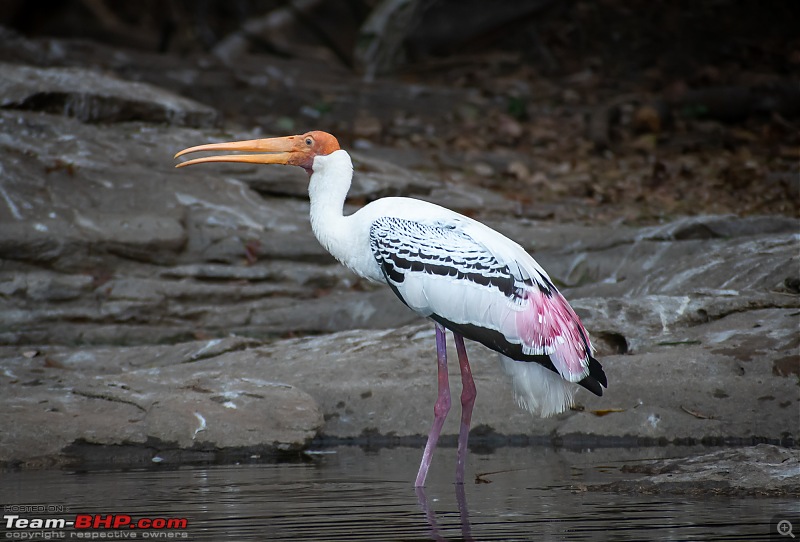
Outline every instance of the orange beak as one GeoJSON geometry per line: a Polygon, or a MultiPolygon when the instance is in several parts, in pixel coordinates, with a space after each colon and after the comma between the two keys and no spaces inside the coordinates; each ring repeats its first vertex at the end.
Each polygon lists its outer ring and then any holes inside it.
{"type": "Polygon", "coordinates": [[[304,142],[304,136],[282,137],[200,145],[184,149],[176,154],[175,158],[191,153],[205,151],[224,151],[251,152],[260,154],[236,154],[212,156],[197,158],[177,164],[177,168],[201,163],[214,162],[236,162],[260,164],[273,164],[294,165],[309,168],[313,160],[313,152],[304,142]]]}

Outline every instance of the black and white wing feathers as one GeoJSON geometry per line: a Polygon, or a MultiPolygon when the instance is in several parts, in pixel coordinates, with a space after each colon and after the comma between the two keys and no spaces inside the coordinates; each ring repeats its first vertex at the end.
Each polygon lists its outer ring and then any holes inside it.
{"type": "Polygon", "coordinates": [[[488,248],[489,243],[476,240],[485,230],[470,228],[475,223],[456,221],[420,221],[391,217],[380,217],[373,222],[370,232],[371,250],[389,285],[400,299],[413,310],[516,360],[535,361],[560,374],[567,380],[578,381],[595,393],[602,392],[596,378],[602,383],[606,378],[595,370],[588,337],[579,320],[545,273],[520,247],[500,236],[490,239],[493,249],[488,248]]]}

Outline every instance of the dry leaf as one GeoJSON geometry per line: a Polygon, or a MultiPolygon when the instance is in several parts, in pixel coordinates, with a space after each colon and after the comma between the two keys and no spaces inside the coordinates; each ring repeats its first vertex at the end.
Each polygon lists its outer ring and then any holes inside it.
{"type": "Polygon", "coordinates": [[[622,412],[623,412],[627,409],[615,408],[611,408],[609,409],[594,410],[590,411],[590,412],[599,417],[605,416],[611,413],[622,412]]]}

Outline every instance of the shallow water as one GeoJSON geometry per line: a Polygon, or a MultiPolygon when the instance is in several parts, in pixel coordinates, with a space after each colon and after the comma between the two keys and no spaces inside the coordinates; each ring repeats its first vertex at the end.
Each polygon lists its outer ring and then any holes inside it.
{"type": "MultiPolygon", "coordinates": [[[[67,509],[36,513],[8,507],[3,513],[26,518],[75,518],[75,514],[128,515],[134,518],[187,518],[187,527],[158,531],[143,529],[101,530],[41,529],[38,539],[75,539],[79,535],[105,535],[114,539],[162,537],[186,540],[583,540],[770,540],[770,523],[776,514],[797,514],[798,503],[791,499],[708,497],[644,496],[582,491],[584,484],[619,479],[622,464],[660,457],[686,455],[689,450],[670,448],[638,449],[606,449],[578,452],[537,447],[495,449],[491,454],[471,454],[467,476],[478,474],[485,483],[468,482],[460,492],[453,482],[455,449],[438,449],[424,492],[416,492],[412,485],[422,450],[401,448],[366,451],[356,447],[337,447],[309,455],[306,461],[274,464],[259,463],[213,466],[172,466],[162,463],[146,470],[38,471],[0,472],[0,504],[17,506],[34,504],[67,509]]],[[[8,529],[4,517],[0,539],[20,539],[28,529],[8,529]]]]}

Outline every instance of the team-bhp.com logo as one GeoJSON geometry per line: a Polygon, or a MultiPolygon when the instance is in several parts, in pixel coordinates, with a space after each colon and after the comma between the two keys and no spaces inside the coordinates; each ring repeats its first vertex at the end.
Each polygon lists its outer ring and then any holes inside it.
{"type": "Polygon", "coordinates": [[[184,518],[151,517],[135,518],[126,514],[77,514],[71,517],[32,517],[24,516],[19,513],[5,513],[2,522],[4,529],[3,538],[14,540],[87,539],[101,540],[106,539],[188,539],[188,520],[184,518]]]}

